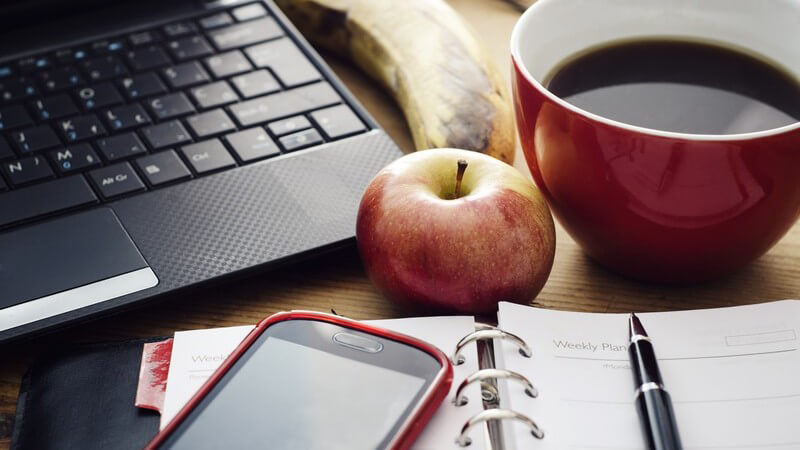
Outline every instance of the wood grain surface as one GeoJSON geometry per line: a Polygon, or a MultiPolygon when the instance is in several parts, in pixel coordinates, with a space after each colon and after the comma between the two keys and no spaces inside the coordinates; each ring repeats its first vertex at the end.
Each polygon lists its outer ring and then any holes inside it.
{"type": "MultiPolygon", "coordinates": [[[[0,347],[0,449],[8,447],[20,380],[29,362],[48,347],[67,342],[92,342],[142,336],[166,335],[178,330],[252,324],[274,312],[291,309],[330,310],[357,319],[373,319],[425,314],[425,311],[406,311],[398,309],[379,295],[365,276],[356,252],[353,248],[275,272],[183,294],[118,315],[93,321],[74,328],[23,342],[0,347]]],[[[589,260],[563,230],[557,226],[557,248],[554,266],[548,283],[531,305],[567,310],[604,312],[655,311],[737,305],[789,298],[800,298],[800,224],[796,226],[767,254],[740,272],[722,280],[698,285],[677,287],[639,283],[609,272],[589,260]]],[[[511,30],[520,13],[518,8],[500,0],[450,0],[451,4],[471,23],[495,57],[499,67],[508,75],[510,64],[507,47],[511,30]]],[[[405,152],[413,148],[407,128],[399,111],[377,87],[343,62],[324,54],[339,75],[405,152]]],[[[518,148],[515,166],[528,174],[522,154],[518,148]]]]}

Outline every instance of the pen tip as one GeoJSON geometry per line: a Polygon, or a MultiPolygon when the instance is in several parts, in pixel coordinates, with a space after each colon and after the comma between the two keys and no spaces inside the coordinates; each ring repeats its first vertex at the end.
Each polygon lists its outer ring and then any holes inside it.
{"type": "Polygon", "coordinates": [[[632,312],[629,317],[629,335],[632,336],[637,335],[644,336],[648,336],[639,318],[632,312]]]}
{"type": "Polygon", "coordinates": [[[632,322],[634,315],[632,312],[629,315],[628,325],[629,327],[629,338],[632,337],[633,333],[633,327],[632,322]]]}

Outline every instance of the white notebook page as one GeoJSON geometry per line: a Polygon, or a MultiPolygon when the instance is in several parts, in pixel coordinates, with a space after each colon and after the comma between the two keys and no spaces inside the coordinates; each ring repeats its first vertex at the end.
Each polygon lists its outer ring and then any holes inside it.
{"type": "MultiPolygon", "coordinates": [[[[180,332],[175,333],[161,422],[162,429],[251,330],[253,326],[244,326],[180,332]]],[[[471,344],[464,352],[466,363],[454,367],[453,383],[449,394],[413,446],[417,450],[435,450],[457,448],[454,442],[462,425],[473,415],[481,412],[480,389],[477,383],[468,387],[464,393],[471,399],[467,405],[456,408],[451,402],[459,383],[470,374],[478,370],[478,358],[475,344],[471,344]]],[[[451,316],[447,317],[428,317],[366,321],[365,322],[419,338],[438,347],[447,355],[451,355],[457,342],[464,336],[475,330],[474,318],[470,316],[451,316]]],[[[484,440],[476,437],[470,449],[480,450],[484,448],[484,440]]]]}
{"type": "MultiPolygon", "coordinates": [[[[666,388],[671,396],[684,449],[800,449],[800,354],[798,338],[800,325],[800,301],[788,300],[763,304],[706,310],[638,314],[653,342],[666,388]]],[[[538,398],[528,398],[515,383],[506,383],[508,408],[530,415],[546,433],[542,441],[533,438],[521,424],[510,425],[517,449],[644,449],[633,399],[633,383],[627,355],[628,314],[591,314],[538,309],[504,302],[500,304],[498,319],[501,328],[518,335],[532,347],[533,357],[524,359],[510,343],[500,344],[504,367],[528,376],[541,392],[538,398]]]]}
{"type": "Polygon", "coordinates": [[[176,332],[174,337],[163,407],[160,420],[160,429],[164,428],[169,422],[239,344],[255,326],[239,326],[176,332]]]}
{"type": "MultiPolygon", "coordinates": [[[[453,380],[449,394],[412,447],[415,450],[461,450],[454,442],[462,426],[474,415],[482,412],[482,406],[479,382],[466,387],[465,394],[469,399],[468,404],[457,408],[452,403],[457,387],[462,380],[479,369],[476,344],[472,343],[463,352],[465,359],[464,364],[453,366],[453,380]]],[[[440,348],[448,357],[452,355],[456,345],[461,338],[475,330],[475,322],[472,316],[426,317],[365,321],[369,323],[422,339],[440,348]]],[[[468,448],[479,450],[485,449],[484,439],[476,432],[474,443],[468,448]]]]}

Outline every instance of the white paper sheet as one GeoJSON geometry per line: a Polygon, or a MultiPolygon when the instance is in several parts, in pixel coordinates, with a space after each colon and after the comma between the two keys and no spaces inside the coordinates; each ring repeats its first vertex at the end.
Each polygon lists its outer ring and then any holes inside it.
{"type": "MultiPolygon", "coordinates": [[[[191,397],[203,383],[251,330],[253,326],[235,327],[188,331],[175,333],[161,422],[162,429],[191,397]]],[[[479,384],[470,385],[465,392],[471,401],[465,406],[455,407],[451,402],[459,383],[470,374],[478,370],[478,359],[475,344],[471,344],[473,351],[467,349],[464,353],[466,360],[464,364],[454,367],[454,378],[450,393],[414,445],[413,449],[426,450],[456,448],[454,441],[462,425],[473,415],[482,411],[479,384]]],[[[474,331],[474,318],[466,316],[448,316],[365,321],[372,324],[416,337],[437,346],[448,356],[452,353],[457,342],[464,336],[474,331]]],[[[483,438],[476,436],[470,449],[480,450],[484,448],[483,438]]]]}
{"type": "MultiPolygon", "coordinates": [[[[461,449],[453,443],[464,423],[472,416],[483,411],[479,384],[475,383],[467,387],[464,394],[470,399],[466,406],[455,407],[452,402],[457,388],[461,381],[479,369],[477,351],[474,344],[470,344],[474,349],[464,351],[465,363],[454,367],[453,383],[449,395],[413,446],[414,450],[426,450],[461,449]]],[[[461,338],[475,330],[474,317],[458,316],[444,316],[442,317],[427,317],[370,321],[366,322],[421,339],[437,346],[447,355],[452,355],[456,345],[461,338]]],[[[484,440],[476,429],[470,449],[484,449],[484,440]]]]}
{"type": "Polygon", "coordinates": [[[163,429],[167,424],[254,327],[253,325],[175,332],[163,408],[160,421],[160,428],[163,429]]]}
{"type": "MultiPolygon", "coordinates": [[[[800,449],[800,354],[798,338],[800,325],[800,301],[785,301],[720,309],[638,314],[654,345],[666,388],[672,397],[680,435],[685,449],[800,449]]],[[[520,425],[513,425],[514,440],[518,449],[644,449],[633,401],[633,381],[627,354],[628,327],[626,314],[599,314],[564,312],[532,308],[509,303],[501,303],[498,318],[501,328],[518,335],[532,347],[533,358],[523,358],[512,344],[501,343],[504,367],[527,375],[540,391],[539,398],[529,399],[515,383],[508,383],[510,407],[528,415],[545,430],[545,440],[537,441],[520,425]]]]}

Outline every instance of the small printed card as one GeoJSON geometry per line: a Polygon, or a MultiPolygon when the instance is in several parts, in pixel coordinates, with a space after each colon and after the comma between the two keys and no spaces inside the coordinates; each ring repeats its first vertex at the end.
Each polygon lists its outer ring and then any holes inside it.
{"type": "Polygon", "coordinates": [[[175,415],[254,327],[254,325],[176,332],[174,336],[171,355],[171,360],[168,366],[167,387],[164,398],[160,425],[162,429],[175,415]]]}

